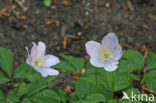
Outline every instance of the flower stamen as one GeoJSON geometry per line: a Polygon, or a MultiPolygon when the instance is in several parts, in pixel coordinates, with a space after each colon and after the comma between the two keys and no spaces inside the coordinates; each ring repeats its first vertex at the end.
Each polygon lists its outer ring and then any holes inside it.
{"type": "Polygon", "coordinates": [[[112,51],[108,48],[101,48],[100,51],[100,57],[102,61],[108,61],[112,58],[110,57],[113,57],[112,51]]]}

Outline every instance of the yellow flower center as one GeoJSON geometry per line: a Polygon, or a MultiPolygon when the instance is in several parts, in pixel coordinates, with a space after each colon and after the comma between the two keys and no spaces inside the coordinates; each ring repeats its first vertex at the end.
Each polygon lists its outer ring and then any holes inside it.
{"type": "Polygon", "coordinates": [[[113,57],[112,51],[108,48],[101,48],[100,51],[100,57],[102,61],[108,61],[112,58],[110,57],[113,57]]]}
{"type": "Polygon", "coordinates": [[[45,66],[45,61],[42,57],[38,56],[37,56],[34,61],[34,66],[39,67],[45,66]]]}

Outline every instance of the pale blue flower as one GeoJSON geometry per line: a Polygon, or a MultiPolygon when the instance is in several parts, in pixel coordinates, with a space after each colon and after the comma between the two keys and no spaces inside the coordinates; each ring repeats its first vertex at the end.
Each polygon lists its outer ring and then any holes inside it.
{"type": "Polygon", "coordinates": [[[118,67],[118,63],[120,62],[118,62],[122,55],[122,49],[119,44],[118,41],[118,40],[115,34],[114,33],[110,33],[104,37],[101,44],[95,41],[89,41],[85,44],[86,48],[86,50],[88,54],[91,58],[90,59],[91,64],[97,67],[105,67],[103,68],[107,71],[113,71],[117,69],[118,67]]]}
{"type": "Polygon", "coordinates": [[[51,68],[50,67],[56,64],[60,63],[60,61],[58,57],[48,54],[49,55],[45,55],[46,47],[44,43],[40,41],[39,42],[37,46],[36,43],[33,42],[33,44],[32,42],[33,46],[31,50],[31,53],[29,54],[27,46],[26,49],[28,53],[28,57],[26,61],[26,63],[34,68],[37,72],[41,73],[42,77],[47,77],[49,75],[58,75],[59,73],[58,71],[51,68]]]}

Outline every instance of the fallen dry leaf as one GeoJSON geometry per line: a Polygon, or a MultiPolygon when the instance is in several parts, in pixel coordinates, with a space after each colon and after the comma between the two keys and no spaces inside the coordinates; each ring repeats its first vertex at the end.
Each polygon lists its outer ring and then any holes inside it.
{"type": "Polygon", "coordinates": [[[18,62],[14,62],[14,64],[16,67],[20,64],[18,62]]]}
{"type": "Polygon", "coordinates": [[[26,16],[21,16],[17,19],[22,20],[24,20],[22,21],[26,20],[26,16]]]}
{"type": "Polygon", "coordinates": [[[75,82],[77,79],[78,81],[79,75],[79,74],[75,74],[74,77],[75,82]]]}
{"type": "Polygon", "coordinates": [[[123,5],[125,6],[122,6],[122,10],[125,11],[127,11],[129,9],[127,5],[123,5]]]}
{"type": "Polygon", "coordinates": [[[66,49],[67,47],[67,37],[64,37],[63,44],[63,48],[66,49]]]}
{"type": "Polygon", "coordinates": [[[58,26],[60,25],[60,21],[58,20],[55,21],[57,27],[58,26]]]}
{"type": "Polygon", "coordinates": [[[73,92],[71,90],[71,87],[70,86],[66,86],[64,90],[65,90],[65,92],[69,93],[73,92]]]}
{"type": "Polygon", "coordinates": [[[105,5],[106,8],[109,8],[110,6],[110,2],[107,2],[105,5]]]}
{"type": "Polygon", "coordinates": [[[156,17],[152,17],[151,19],[152,21],[156,21],[156,17]]]}
{"type": "Polygon", "coordinates": [[[144,50],[145,51],[144,56],[146,56],[147,57],[149,53],[148,49],[147,49],[146,45],[143,45],[142,47],[144,50]]]}
{"type": "Polygon", "coordinates": [[[56,5],[58,4],[57,0],[53,0],[53,3],[51,4],[56,5]]]}
{"type": "Polygon", "coordinates": [[[50,46],[53,46],[54,44],[54,42],[52,40],[50,43],[50,46]]]}
{"type": "Polygon", "coordinates": [[[62,5],[67,6],[69,5],[69,2],[67,1],[62,1],[62,5]]]}
{"type": "Polygon", "coordinates": [[[24,28],[27,29],[28,27],[28,25],[24,25],[24,28]]]}
{"type": "Polygon", "coordinates": [[[19,18],[20,16],[20,12],[17,11],[16,13],[16,17],[19,18]]]}
{"type": "Polygon", "coordinates": [[[148,28],[148,26],[144,24],[144,25],[141,26],[141,28],[146,29],[148,28]]]}
{"type": "Polygon", "coordinates": [[[47,20],[46,19],[45,24],[48,25],[54,24],[55,21],[53,20],[47,20]]]}

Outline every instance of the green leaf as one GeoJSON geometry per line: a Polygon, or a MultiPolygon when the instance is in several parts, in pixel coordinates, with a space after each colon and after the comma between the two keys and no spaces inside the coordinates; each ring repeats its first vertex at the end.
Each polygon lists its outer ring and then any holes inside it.
{"type": "Polygon", "coordinates": [[[120,61],[119,60],[119,64],[118,71],[121,72],[126,72],[134,70],[137,70],[143,68],[144,64],[144,58],[138,51],[134,50],[125,50],[124,52],[123,50],[123,55],[120,61]]]}
{"type": "Polygon", "coordinates": [[[0,84],[7,83],[5,82],[11,81],[4,75],[5,74],[0,71],[0,76],[1,80],[0,78],[0,84]]]}
{"type": "Polygon", "coordinates": [[[14,76],[14,78],[22,78],[32,69],[34,69],[32,67],[25,63],[24,63],[20,65],[16,68],[16,70],[14,76]]]}
{"type": "Polygon", "coordinates": [[[98,93],[103,95],[107,98],[110,98],[110,94],[109,94],[108,90],[107,90],[101,85],[100,85],[102,81],[101,82],[101,78],[102,77],[98,76],[98,83],[97,81],[98,85],[96,85],[96,76],[94,75],[90,75],[92,76],[82,77],[81,77],[77,80],[76,85],[76,89],[75,93],[76,91],[76,95],[79,99],[83,99],[87,96],[93,93],[98,93]]]}
{"type": "Polygon", "coordinates": [[[154,53],[150,52],[147,60],[147,69],[152,69],[156,68],[156,55],[154,53]]]}
{"type": "Polygon", "coordinates": [[[82,58],[77,57],[67,56],[61,53],[60,52],[60,56],[65,59],[68,63],[76,69],[76,72],[81,73],[82,68],[83,70],[84,64],[84,59],[82,58]]]}
{"type": "Polygon", "coordinates": [[[7,102],[5,103],[15,103],[19,102],[19,98],[18,98],[17,94],[16,94],[12,91],[10,91],[7,95],[7,99],[6,100],[7,102]]]}
{"type": "Polygon", "coordinates": [[[86,74],[95,74],[96,72],[96,68],[99,74],[100,73],[101,73],[102,70],[103,72],[104,68],[98,68],[94,66],[90,63],[90,60],[86,65],[86,74]]]}
{"type": "Polygon", "coordinates": [[[59,97],[54,91],[50,90],[45,90],[41,92],[34,95],[29,99],[25,99],[22,103],[60,103],[60,98],[59,97]]]}
{"type": "Polygon", "coordinates": [[[101,94],[95,93],[93,94],[92,94],[86,97],[86,99],[88,103],[94,103],[105,102],[106,100],[105,96],[101,94]]]}
{"type": "Polygon", "coordinates": [[[43,2],[46,7],[50,7],[52,3],[52,0],[43,0],[43,2]]]}
{"type": "Polygon", "coordinates": [[[146,73],[144,74],[145,86],[146,84],[147,88],[151,90],[151,89],[154,90],[155,94],[156,92],[156,71],[152,71],[148,73],[146,73]]]}
{"type": "Polygon", "coordinates": [[[103,78],[102,76],[103,82],[101,82],[105,88],[109,89],[107,90],[112,90],[113,86],[113,85],[112,85],[114,81],[114,89],[116,91],[117,91],[127,88],[129,85],[130,87],[130,76],[127,74],[120,74],[115,72],[111,72],[103,71],[102,73],[101,71],[103,78]]]}
{"type": "Polygon", "coordinates": [[[0,91],[0,100],[2,103],[4,103],[4,97],[5,98],[3,93],[1,89],[0,91]],[[3,101],[3,102],[2,102],[2,101],[3,101]]]}
{"type": "Polygon", "coordinates": [[[41,80],[37,80],[31,83],[26,87],[27,89],[26,93],[28,94],[26,95],[30,95],[29,96],[36,92],[37,92],[43,89],[44,88],[48,87],[50,84],[46,83],[48,82],[43,79],[41,80]]]}
{"type": "Polygon", "coordinates": [[[57,87],[52,88],[52,90],[59,96],[61,101],[64,103],[66,103],[66,93],[61,89],[57,87]]]}
{"type": "Polygon", "coordinates": [[[13,55],[11,51],[7,49],[3,48],[0,47],[0,65],[2,68],[2,69],[6,71],[10,77],[11,77],[13,65],[13,55]]]}
{"type": "Polygon", "coordinates": [[[52,67],[55,68],[56,68],[66,72],[76,72],[76,71],[73,66],[70,65],[67,61],[63,60],[60,60],[62,61],[58,64],[52,67]]]}
{"type": "Polygon", "coordinates": [[[81,79],[77,80],[76,85],[76,94],[79,99],[81,99],[87,96],[87,95],[91,94],[92,87],[91,87],[90,83],[84,80],[79,80],[81,79]]]}
{"type": "Polygon", "coordinates": [[[118,91],[126,88],[130,86],[130,80],[127,75],[116,75],[115,80],[114,87],[115,85],[114,90],[117,91],[118,91]]]}
{"type": "Polygon", "coordinates": [[[76,94],[76,92],[74,92],[70,94],[69,99],[69,103],[73,103],[78,100],[78,98],[76,94]]]}

